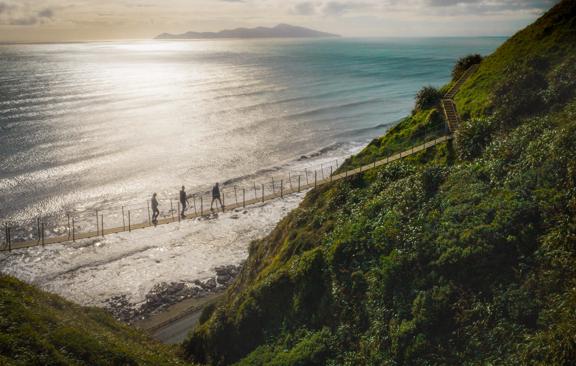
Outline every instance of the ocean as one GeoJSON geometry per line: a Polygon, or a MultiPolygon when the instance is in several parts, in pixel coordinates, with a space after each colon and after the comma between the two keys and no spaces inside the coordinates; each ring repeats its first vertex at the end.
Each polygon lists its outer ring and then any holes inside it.
{"type": "MultiPolygon", "coordinates": [[[[119,206],[145,207],[153,191],[160,195],[160,210],[165,214],[183,184],[190,193],[207,190],[215,182],[221,182],[230,196],[234,185],[251,187],[254,181],[261,182],[346,158],[410,113],[418,90],[425,85],[441,86],[450,80],[451,67],[459,57],[472,53],[489,54],[504,42],[506,38],[436,38],[432,39],[359,39],[218,41],[146,41],[0,46],[0,222],[30,228],[14,233],[15,239],[35,239],[35,218],[64,222],[66,212],[94,227],[94,211],[105,212],[107,224],[118,217],[119,206]]],[[[108,298],[124,295],[133,304],[141,303],[156,284],[209,279],[218,265],[238,264],[246,259],[250,242],[267,234],[302,198],[302,194],[259,205],[245,212],[231,212],[209,220],[198,220],[71,243],[0,253],[0,271],[11,274],[82,304],[104,306],[108,298]]],[[[63,233],[62,226],[48,226],[49,236],[63,233]]],[[[141,210],[139,220],[146,221],[146,212],[141,210]]]]}
{"type": "Polygon", "coordinates": [[[451,67],[458,57],[474,52],[488,54],[503,42],[503,38],[445,38],[439,39],[374,39],[221,41],[157,41],[0,46],[0,220],[25,220],[72,211],[103,209],[113,206],[143,203],[155,192],[164,198],[177,196],[180,185],[186,185],[189,192],[205,189],[215,182],[235,181],[246,176],[268,176],[304,156],[344,156],[374,138],[411,111],[416,92],[424,85],[440,86],[449,80],[451,67]]]}

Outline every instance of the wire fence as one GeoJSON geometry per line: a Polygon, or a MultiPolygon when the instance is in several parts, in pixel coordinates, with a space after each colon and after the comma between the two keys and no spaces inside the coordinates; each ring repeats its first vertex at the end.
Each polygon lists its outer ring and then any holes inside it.
{"type": "Polygon", "coordinates": [[[391,151],[385,158],[369,162],[361,161],[364,165],[358,168],[342,168],[343,161],[335,160],[301,171],[288,171],[286,176],[273,176],[233,185],[223,185],[220,189],[221,204],[214,200],[209,190],[187,195],[189,204],[185,213],[185,218],[181,216],[182,208],[179,198],[158,199],[160,214],[157,221],[153,222],[153,214],[150,201],[139,204],[124,205],[112,208],[79,212],[67,212],[29,220],[3,221],[0,239],[0,252],[23,248],[76,241],[81,239],[94,238],[122,232],[128,232],[157,225],[163,225],[201,217],[211,214],[213,209],[224,211],[236,210],[314,188],[320,185],[345,178],[405,157],[426,149],[451,138],[444,127],[435,130],[423,130],[410,137],[415,144],[398,152],[391,151]]]}

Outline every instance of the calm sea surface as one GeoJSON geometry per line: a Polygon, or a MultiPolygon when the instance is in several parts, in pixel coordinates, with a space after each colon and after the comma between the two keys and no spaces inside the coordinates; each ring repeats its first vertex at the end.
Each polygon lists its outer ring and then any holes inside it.
{"type": "Polygon", "coordinates": [[[246,176],[264,176],[284,167],[294,168],[303,155],[320,158],[344,156],[385,131],[387,127],[410,112],[417,89],[428,84],[439,86],[449,80],[451,67],[456,59],[472,52],[488,54],[504,42],[504,38],[333,40],[143,42],[0,46],[0,219],[23,220],[70,210],[102,209],[112,205],[143,202],[155,191],[163,197],[175,196],[182,183],[191,191],[206,187],[213,182],[231,180],[246,176]]]}

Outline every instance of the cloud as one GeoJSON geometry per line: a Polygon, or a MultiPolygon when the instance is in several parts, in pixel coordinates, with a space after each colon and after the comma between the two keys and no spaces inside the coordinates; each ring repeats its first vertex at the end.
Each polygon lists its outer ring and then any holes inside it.
{"type": "Polygon", "coordinates": [[[40,18],[47,18],[52,19],[54,15],[54,10],[47,8],[42,10],[36,15],[40,18]]]}
{"type": "Polygon", "coordinates": [[[36,17],[30,16],[32,17],[18,18],[11,18],[7,21],[9,25],[18,26],[31,26],[35,25],[39,23],[39,19],[36,17]]]}
{"type": "Polygon", "coordinates": [[[406,11],[414,14],[437,15],[469,15],[502,14],[513,12],[541,12],[559,2],[559,0],[308,0],[294,3],[289,12],[298,15],[336,17],[348,14],[357,14],[382,15],[399,11],[406,11]]]}
{"type": "Polygon", "coordinates": [[[495,14],[503,14],[513,12],[532,12],[539,13],[546,9],[550,8],[560,0],[424,0],[423,5],[432,11],[438,13],[443,13],[451,15],[455,15],[468,14],[472,15],[495,14]]]}
{"type": "Polygon", "coordinates": [[[0,15],[5,14],[11,12],[14,8],[15,10],[15,6],[9,4],[4,2],[0,2],[0,15]]]}
{"type": "Polygon", "coordinates": [[[295,4],[291,10],[292,14],[312,16],[310,15],[331,16],[335,17],[337,16],[341,16],[347,13],[361,10],[365,10],[375,8],[378,2],[367,2],[349,1],[343,0],[345,1],[308,1],[295,4]]]}
{"type": "Polygon", "coordinates": [[[0,25],[23,26],[32,26],[52,21],[55,15],[55,11],[50,8],[46,8],[39,10],[30,10],[26,7],[14,5],[4,2],[0,2],[0,25]]]}
{"type": "Polygon", "coordinates": [[[302,2],[294,5],[295,6],[291,9],[293,14],[302,15],[312,15],[316,14],[316,4],[313,2],[302,2]]]}
{"type": "Polygon", "coordinates": [[[330,1],[323,4],[321,8],[322,15],[327,16],[339,16],[351,11],[362,10],[373,8],[375,4],[366,3],[335,1],[330,1]]]}

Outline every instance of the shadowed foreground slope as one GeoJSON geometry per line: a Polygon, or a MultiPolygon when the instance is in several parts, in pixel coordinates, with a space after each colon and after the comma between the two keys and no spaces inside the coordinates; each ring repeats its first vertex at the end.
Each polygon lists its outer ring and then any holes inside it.
{"type": "MultiPolygon", "coordinates": [[[[424,152],[419,155],[311,192],[300,207],[283,220],[267,238],[252,244],[249,259],[241,275],[222,305],[206,313],[202,323],[182,347],[191,360],[216,365],[411,365],[503,364],[570,365],[576,357],[576,157],[576,51],[576,2],[565,0],[482,62],[476,74],[465,83],[455,100],[464,120],[454,142],[424,152]]],[[[352,167],[412,145],[417,135],[442,119],[437,104],[418,107],[413,114],[346,163],[352,167]]]]}
{"type": "Polygon", "coordinates": [[[0,275],[0,365],[100,365],[104,366],[115,365],[121,366],[130,365],[185,365],[175,355],[174,350],[153,341],[136,330],[117,322],[101,309],[81,307],[64,300],[58,296],[46,293],[11,277],[0,275]]]}

